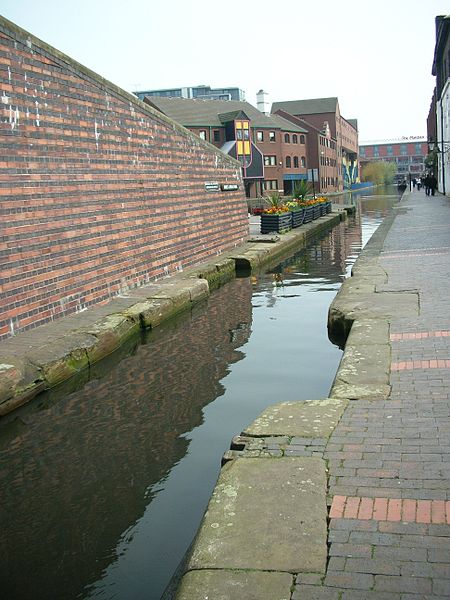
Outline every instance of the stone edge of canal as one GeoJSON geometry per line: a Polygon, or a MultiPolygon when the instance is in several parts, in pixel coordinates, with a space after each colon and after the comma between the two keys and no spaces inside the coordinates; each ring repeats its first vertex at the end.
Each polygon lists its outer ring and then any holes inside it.
{"type": "Polygon", "coordinates": [[[360,398],[385,400],[389,395],[390,352],[389,323],[392,316],[398,314],[418,315],[418,299],[416,294],[408,292],[397,294],[389,293],[386,273],[378,263],[379,254],[395,216],[395,210],[378,228],[354,264],[351,278],[346,279],[329,308],[328,325],[330,338],[345,348],[328,399],[280,403],[269,407],[239,435],[234,438],[223,458],[221,471],[200,527],[183,565],[183,572],[175,600],[209,597],[245,598],[249,600],[271,600],[275,598],[290,598],[296,575],[300,573],[314,573],[319,578],[325,575],[327,558],[327,529],[328,509],[331,499],[327,497],[327,471],[323,453],[328,439],[351,401],[360,398]]]}
{"type": "Polygon", "coordinates": [[[337,212],[321,217],[315,221],[283,235],[267,238],[271,243],[263,242],[259,236],[220,257],[154,283],[130,291],[129,296],[112,299],[106,306],[94,307],[83,313],[68,316],[49,324],[0,342],[0,418],[30,401],[40,393],[53,388],[78,375],[90,366],[111,354],[143,330],[154,328],[197,303],[207,298],[212,290],[234,277],[237,272],[256,269],[289,252],[303,248],[318,234],[335,226],[346,214],[341,207],[335,207],[337,212]]]}

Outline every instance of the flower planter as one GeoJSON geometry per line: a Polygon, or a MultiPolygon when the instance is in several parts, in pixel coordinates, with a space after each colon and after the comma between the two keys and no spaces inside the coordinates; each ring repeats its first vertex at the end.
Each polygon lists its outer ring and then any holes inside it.
{"type": "Polygon", "coordinates": [[[329,200],[326,204],[326,214],[328,214],[332,212],[332,202],[330,201],[329,200]]]}
{"type": "Polygon", "coordinates": [[[302,225],[304,218],[305,213],[305,209],[302,209],[298,210],[294,210],[291,212],[292,218],[292,228],[296,228],[302,225]]]}
{"type": "Polygon", "coordinates": [[[319,218],[321,215],[321,209],[320,205],[317,205],[317,204],[313,206],[313,220],[319,218]]]}
{"type": "Polygon", "coordinates": [[[275,232],[280,233],[284,233],[288,231],[292,228],[292,221],[291,212],[287,212],[280,214],[261,214],[261,232],[262,234],[275,232]]]}
{"type": "Polygon", "coordinates": [[[305,208],[305,212],[304,216],[303,223],[307,223],[312,221],[314,217],[314,206],[309,206],[305,208]]]}
{"type": "Polygon", "coordinates": [[[326,215],[326,207],[327,203],[325,202],[321,202],[323,203],[319,204],[321,212],[321,215],[319,216],[323,216],[326,215]]]}

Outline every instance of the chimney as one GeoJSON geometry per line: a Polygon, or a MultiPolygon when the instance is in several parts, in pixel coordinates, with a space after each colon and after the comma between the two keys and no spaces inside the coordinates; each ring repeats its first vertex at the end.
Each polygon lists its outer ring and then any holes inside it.
{"type": "Polygon", "coordinates": [[[266,115],[270,115],[270,105],[268,99],[268,93],[261,89],[257,94],[256,96],[257,100],[257,109],[261,112],[266,115]]]}

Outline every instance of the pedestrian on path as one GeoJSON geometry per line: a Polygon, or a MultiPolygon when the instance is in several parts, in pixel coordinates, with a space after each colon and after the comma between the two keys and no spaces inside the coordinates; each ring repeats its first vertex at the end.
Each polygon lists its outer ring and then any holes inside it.
{"type": "Polygon", "coordinates": [[[429,182],[430,181],[429,186],[430,184],[431,195],[434,196],[437,185],[437,180],[434,174],[431,174],[429,182]]]}
{"type": "Polygon", "coordinates": [[[424,179],[424,184],[426,196],[429,196],[430,194],[430,175],[427,173],[424,179]]]}

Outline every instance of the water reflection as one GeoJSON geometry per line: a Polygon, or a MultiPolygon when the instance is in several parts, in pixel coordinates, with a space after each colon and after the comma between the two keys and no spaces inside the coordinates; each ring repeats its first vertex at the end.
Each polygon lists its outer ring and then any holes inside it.
{"type": "Polygon", "coordinates": [[[1,484],[0,576],[3,597],[10,599],[65,598],[82,597],[86,585],[99,579],[109,564],[117,558],[116,546],[119,539],[129,539],[127,532],[143,515],[146,507],[157,495],[170,470],[188,453],[189,440],[181,435],[202,423],[204,406],[225,392],[221,381],[231,364],[242,359],[244,354],[236,350],[250,334],[251,318],[251,284],[247,279],[238,280],[231,295],[224,288],[216,293],[207,306],[190,319],[160,330],[134,356],[123,359],[107,377],[89,382],[84,388],[45,410],[24,416],[14,426],[15,438],[10,425],[5,432],[10,439],[0,452],[0,474],[1,484]]]}

